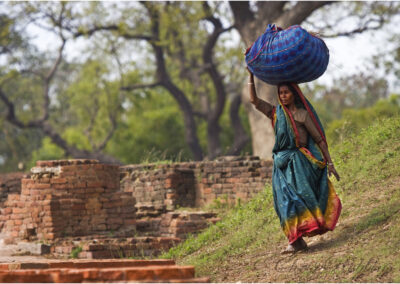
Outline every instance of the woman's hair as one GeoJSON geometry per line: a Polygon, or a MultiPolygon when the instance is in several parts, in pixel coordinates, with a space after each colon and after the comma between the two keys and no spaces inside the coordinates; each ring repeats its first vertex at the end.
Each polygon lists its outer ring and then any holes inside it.
{"type": "Polygon", "coordinates": [[[295,98],[295,103],[297,107],[303,107],[303,104],[296,89],[291,85],[293,84],[287,83],[280,83],[277,85],[278,95],[279,97],[279,89],[283,86],[287,86],[288,88],[293,94],[295,98]]]}

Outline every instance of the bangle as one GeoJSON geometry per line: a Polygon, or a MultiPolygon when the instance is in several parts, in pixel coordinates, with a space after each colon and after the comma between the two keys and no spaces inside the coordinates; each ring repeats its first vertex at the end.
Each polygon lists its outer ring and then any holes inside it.
{"type": "Polygon", "coordinates": [[[254,85],[254,83],[250,82],[247,83],[250,85],[254,85]]]}
{"type": "Polygon", "coordinates": [[[335,164],[331,163],[327,163],[327,165],[329,165],[333,166],[335,164]]]}

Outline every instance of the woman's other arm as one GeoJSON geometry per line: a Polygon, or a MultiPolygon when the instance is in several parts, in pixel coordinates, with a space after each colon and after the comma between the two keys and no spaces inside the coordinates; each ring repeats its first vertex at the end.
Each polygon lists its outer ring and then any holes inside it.
{"type": "Polygon", "coordinates": [[[334,175],[339,182],[340,178],[340,177],[335,168],[331,159],[327,144],[326,143],[322,138],[319,132],[313,122],[310,116],[307,113],[304,124],[308,132],[311,136],[312,138],[317,144],[321,150],[322,153],[324,157],[325,161],[327,161],[328,171],[329,176],[334,175]]]}
{"type": "Polygon", "coordinates": [[[323,140],[321,140],[318,144],[318,145],[321,150],[326,161],[327,161],[328,171],[329,176],[334,175],[339,182],[340,178],[340,177],[335,168],[331,159],[329,152],[328,147],[325,141],[323,140]]]}

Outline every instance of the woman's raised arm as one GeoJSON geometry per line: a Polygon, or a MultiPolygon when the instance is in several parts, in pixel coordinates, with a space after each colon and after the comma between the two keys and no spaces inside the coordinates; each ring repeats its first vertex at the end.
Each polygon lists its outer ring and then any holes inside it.
{"type": "Polygon", "coordinates": [[[249,80],[248,84],[249,86],[250,102],[255,105],[256,109],[265,114],[268,118],[272,118],[271,114],[274,107],[274,106],[263,100],[257,97],[257,95],[254,82],[254,76],[247,67],[247,71],[249,72],[249,80]]]}
{"type": "Polygon", "coordinates": [[[256,106],[258,105],[258,100],[259,100],[257,96],[254,81],[254,76],[247,67],[247,71],[249,72],[249,80],[248,84],[249,86],[250,102],[256,106]]]}

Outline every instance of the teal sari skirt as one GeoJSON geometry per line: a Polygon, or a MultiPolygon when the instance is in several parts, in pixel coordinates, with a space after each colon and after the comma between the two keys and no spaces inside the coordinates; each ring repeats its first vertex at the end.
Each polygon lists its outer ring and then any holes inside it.
{"type": "Polygon", "coordinates": [[[274,206],[281,223],[282,228],[290,243],[292,243],[302,236],[312,236],[317,234],[321,234],[334,229],[340,213],[341,207],[341,203],[335,192],[333,185],[326,177],[326,168],[320,168],[318,164],[311,160],[303,153],[304,149],[295,149],[277,152],[279,153],[274,154],[273,183],[274,206]]]}
{"type": "MultiPolygon", "coordinates": [[[[318,147],[311,137],[308,138],[308,142],[306,147],[299,147],[298,138],[298,133],[293,118],[289,112],[282,104],[277,106],[273,115],[273,122],[275,134],[275,143],[273,151],[273,158],[274,162],[272,179],[274,203],[274,207],[276,212],[279,217],[281,226],[290,243],[294,242],[299,238],[303,236],[313,236],[317,234],[321,234],[334,229],[338,220],[341,210],[341,203],[332,184],[328,178],[326,164],[318,147]]],[[[303,102],[303,107],[309,112],[319,129],[321,135],[324,135],[322,126],[311,104],[301,95],[303,102]]]]}

